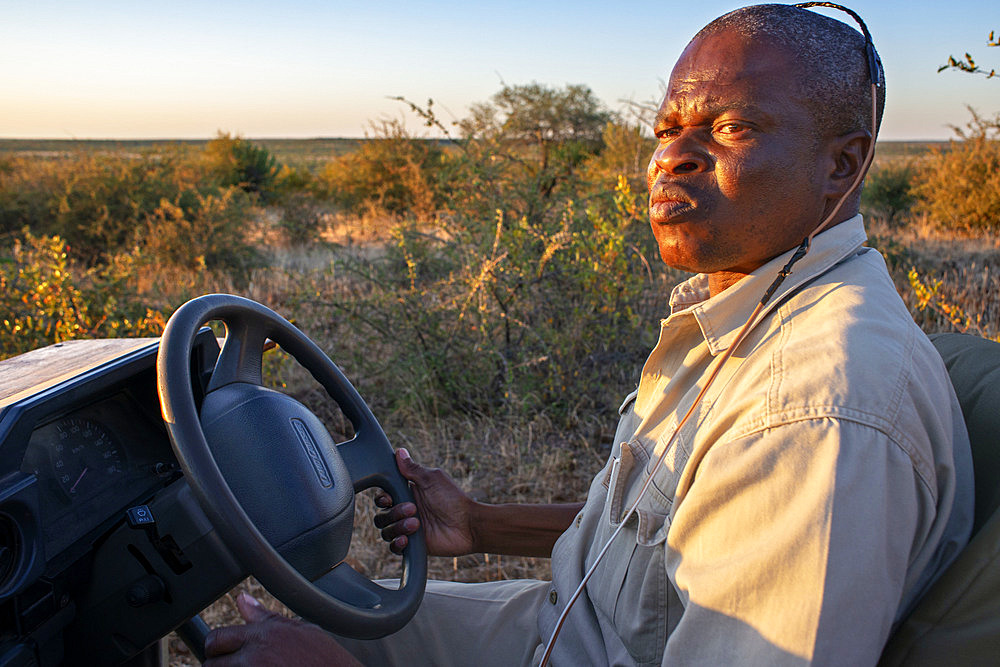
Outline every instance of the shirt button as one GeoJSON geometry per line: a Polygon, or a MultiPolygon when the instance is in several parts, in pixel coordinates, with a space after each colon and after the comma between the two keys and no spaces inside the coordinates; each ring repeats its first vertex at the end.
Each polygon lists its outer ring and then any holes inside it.
{"type": "Polygon", "coordinates": [[[550,603],[554,605],[557,603],[558,597],[557,591],[553,589],[553,590],[550,591],[549,595],[549,599],[550,603]]]}
{"type": "Polygon", "coordinates": [[[578,527],[581,525],[582,517],[582,513],[581,513],[577,515],[575,522],[576,527],[578,527]]]}

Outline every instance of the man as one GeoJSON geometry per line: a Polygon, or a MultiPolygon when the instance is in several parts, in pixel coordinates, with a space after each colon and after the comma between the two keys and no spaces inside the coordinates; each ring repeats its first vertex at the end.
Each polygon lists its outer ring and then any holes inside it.
{"type": "Polygon", "coordinates": [[[484,552],[552,555],[553,582],[520,581],[468,585],[430,581],[424,603],[410,626],[377,642],[334,640],[314,628],[278,619],[239,601],[250,625],[216,631],[208,646],[210,654],[296,649],[302,658],[348,650],[366,664],[537,664],[565,606],[616,528],[626,522],[567,618],[552,652],[552,664],[875,664],[890,631],[965,543],[972,519],[971,462],[962,418],[940,358],[910,319],[877,253],[861,246],[865,238],[854,191],[769,301],[675,439],[672,435],[705,383],[712,361],[728,349],[777,274],[801,243],[836,207],[862,171],[872,134],[870,83],[861,35],[839,22],[801,9],[774,5],[740,9],[711,23],[691,41],[672,72],[655,127],[659,142],[648,169],[651,225],[665,263],[699,274],[674,289],[657,344],[643,369],[639,388],[624,402],[610,461],[594,479],[585,505],[499,506],[474,503],[444,473],[419,466],[400,450],[399,469],[414,484],[416,506],[380,497],[382,534],[397,552],[421,523],[432,554],[484,552]],[[641,499],[639,492],[665,448],[665,457],[641,499]],[[637,512],[625,521],[626,510],[638,499],[637,512]]]}

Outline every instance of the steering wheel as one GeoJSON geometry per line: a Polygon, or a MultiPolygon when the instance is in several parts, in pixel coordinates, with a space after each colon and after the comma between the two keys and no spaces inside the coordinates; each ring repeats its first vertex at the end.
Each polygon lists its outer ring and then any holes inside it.
{"type": "Polygon", "coordinates": [[[398,471],[391,445],[367,405],[336,365],[307,336],[275,312],[249,299],[218,293],[193,299],[179,308],[168,321],[161,340],[157,362],[157,386],[163,417],[177,458],[195,497],[229,549],[272,594],[301,616],[333,632],[361,639],[378,638],[398,630],[414,615],[423,595],[427,575],[426,546],[422,529],[411,536],[403,553],[403,572],[398,590],[379,586],[344,563],[352,534],[355,493],[376,486],[388,492],[395,502],[414,501],[407,482],[398,471]],[[323,386],[355,428],[355,438],[337,445],[316,416],[293,398],[262,386],[261,362],[265,340],[272,339],[301,364],[323,386]],[[196,334],[206,322],[220,319],[226,326],[226,339],[207,389],[199,418],[193,393],[191,351],[196,334]]]}

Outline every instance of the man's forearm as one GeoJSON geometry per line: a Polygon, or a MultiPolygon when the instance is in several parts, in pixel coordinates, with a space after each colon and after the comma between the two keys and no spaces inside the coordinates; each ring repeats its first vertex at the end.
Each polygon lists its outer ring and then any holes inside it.
{"type": "Polygon", "coordinates": [[[509,555],[549,557],[556,540],[570,525],[583,506],[583,503],[550,504],[504,504],[496,505],[476,503],[472,523],[479,552],[509,555]]]}

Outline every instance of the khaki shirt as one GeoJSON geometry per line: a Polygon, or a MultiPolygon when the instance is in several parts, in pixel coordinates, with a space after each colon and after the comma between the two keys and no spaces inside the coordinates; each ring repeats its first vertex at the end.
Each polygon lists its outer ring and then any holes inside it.
{"type": "MultiPolygon", "coordinates": [[[[880,254],[861,245],[866,239],[860,216],[817,235],[809,253],[797,264],[670,448],[648,491],[573,608],[554,650],[553,665],[875,664],[892,627],[966,542],[972,519],[972,472],[968,441],[958,405],[940,357],[914,323],[895,290],[880,254]]],[[[779,257],[715,297],[709,298],[706,276],[695,276],[672,291],[670,316],[662,321],[659,340],[644,366],[637,391],[624,403],[611,457],[592,484],[585,507],[553,549],[553,587],[537,615],[543,645],[565,604],[635,498],[666,441],[698,392],[710,362],[728,346],[790,254],[779,257]]]]}

